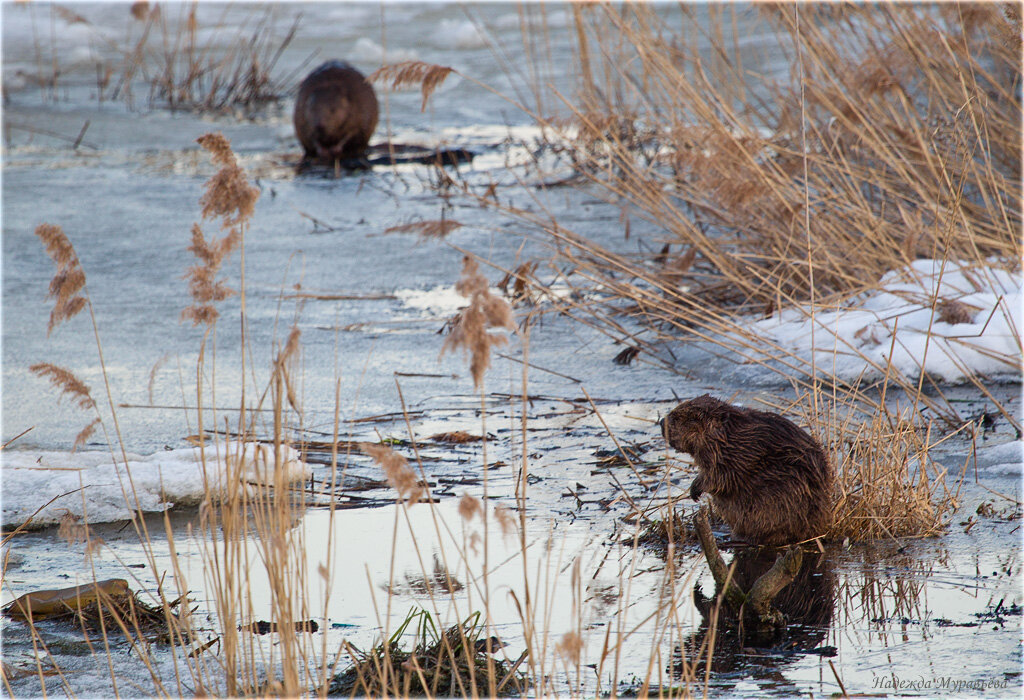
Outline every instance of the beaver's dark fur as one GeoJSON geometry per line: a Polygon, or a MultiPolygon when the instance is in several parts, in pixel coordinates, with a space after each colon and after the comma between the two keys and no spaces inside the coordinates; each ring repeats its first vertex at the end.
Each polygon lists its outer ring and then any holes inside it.
{"type": "Polygon", "coordinates": [[[375,92],[363,74],[348,64],[340,61],[329,61],[314,70],[301,83],[298,90],[293,118],[296,135],[304,149],[306,161],[329,165],[336,162],[363,158],[370,139],[377,125],[379,109],[375,92]]]}
{"type": "Polygon", "coordinates": [[[829,460],[817,440],[790,421],[776,414],[730,405],[708,394],[679,404],[662,422],[663,434],[670,447],[691,454],[699,471],[691,487],[690,496],[696,500],[704,493],[711,494],[716,512],[730,525],[734,535],[751,543],[771,545],[788,544],[824,534],[831,521],[833,474],[829,460]]]}

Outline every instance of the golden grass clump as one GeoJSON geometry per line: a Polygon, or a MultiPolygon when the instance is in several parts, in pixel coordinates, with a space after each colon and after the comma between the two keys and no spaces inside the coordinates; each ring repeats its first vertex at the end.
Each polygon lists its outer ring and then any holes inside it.
{"type": "Polygon", "coordinates": [[[441,354],[460,348],[471,355],[470,369],[477,389],[481,388],[485,372],[489,368],[491,346],[508,344],[508,337],[488,332],[493,328],[515,329],[511,307],[506,300],[490,293],[488,279],[481,273],[475,260],[468,255],[463,258],[462,276],[456,285],[456,291],[470,300],[470,304],[460,312],[442,346],[441,354]]]}
{"type": "Polygon", "coordinates": [[[35,228],[35,234],[42,240],[48,254],[57,266],[57,271],[50,284],[48,297],[55,299],[55,304],[50,316],[48,327],[48,334],[62,321],[70,319],[82,310],[87,305],[87,298],[79,293],[85,288],[86,277],[73,246],[60,226],[49,224],[41,224],[35,228]]]}
{"type": "Polygon", "coordinates": [[[442,630],[437,617],[426,610],[412,610],[392,636],[365,652],[346,642],[344,647],[353,660],[352,665],[331,679],[326,690],[326,696],[467,697],[497,695],[522,694],[526,679],[517,671],[525,655],[516,663],[490,655],[504,646],[496,637],[487,637],[487,626],[477,611],[461,623],[442,630]],[[409,625],[415,625],[414,643],[411,649],[404,648],[399,642],[409,625]]]}
{"type": "Polygon", "coordinates": [[[416,504],[424,495],[424,488],[416,474],[408,465],[406,458],[386,445],[378,445],[370,443],[362,443],[359,448],[381,466],[388,482],[397,493],[411,505],[416,504]]]}
{"type": "Polygon", "coordinates": [[[948,5],[942,18],[925,5],[846,5],[841,12],[801,3],[761,10],[762,23],[779,35],[780,51],[792,59],[793,80],[775,81],[752,72],[740,47],[728,42],[731,9],[704,12],[695,6],[682,7],[684,31],[655,7],[640,4],[619,11],[600,6],[582,7],[575,13],[580,67],[578,97],[569,105],[581,127],[557,143],[582,175],[612,202],[628,201],[636,213],[664,228],[664,242],[686,253],[677,260],[653,247],[638,257],[618,255],[593,242],[550,228],[559,250],[585,278],[617,300],[628,300],[635,315],[659,338],[682,339],[725,331],[720,315],[781,310],[813,299],[817,304],[838,302],[871,287],[878,279],[920,257],[972,261],[1019,271],[1021,150],[1020,53],[1000,39],[1013,21],[991,7],[948,5]],[[656,129],[639,142],[594,126],[630,114],[640,131],[656,129]],[[711,49],[702,49],[697,32],[711,41],[711,49]]]}
{"type": "Polygon", "coordinates": [[[427,102],[432,93],[443,83],[450,73],[455,72],[452,68],[420,61],[407,61],[399,63],[381,67],[368,77],[368,82],[390,82],[390,89],[396,90],[409,86],[416,85],[420,86],[422,98],[421,111],[425,111],[427,102]]]}
{"type": "Polygon", "coordinates": [[[909,420],[880,413],[870,422],[852,428],[832,451],[831,456],[837,465],[836,500],[832,527],[827,534],[828,539],[858,541],[905,537],[931,537],[941,534],[946,525],[945,516],[957,508],[956,498],[946,489],[945,475],[928,457],[928,448],[915,425],[909,420]]]}

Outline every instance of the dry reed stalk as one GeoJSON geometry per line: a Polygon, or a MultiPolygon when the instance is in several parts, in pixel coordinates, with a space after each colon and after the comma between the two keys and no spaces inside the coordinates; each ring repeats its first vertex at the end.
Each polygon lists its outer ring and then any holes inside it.
{"type": "MultiPolygon", "coordinates": [[[[774,314],[785,308],[799,308],[813,323],[816,312],[872,289],[885,273],[927,256],[1019,271],[1021,126],[1019,96],[1011,86],[1020,84],[1019,37],[1007,40],[1016,20],[993,9],[950,4],[939,16],[920,6],[851,6],[834,13],[819,6],[784,6],[762,10],[779,32],[782,52],[796,46],[803,74],[791,84],[761,80],[742,67],[741,52],[725,40],[721,14],[709,10],[710,22],[691,8],[680,9],[694,33],[690,37],[650,6],[577,8],[573,30],[581,63],[579,97],[564,100],[577,117],[575,132],[540,119],[563,138],[552,146],[612,202],[628,201],[639,215],[665,228],[667,242],[685,253],[616,254],[559,226],[552,215],[499,207],[546,232],[586,304],[553,299],[556,310],[602,329],[616,339],[627,338],[654,362],[671,353],[671,343],[696,340],[721,349],[723,357],[763,366],[794,380],[814,396],[818,374],[829,370],[745,327],[736,315],[774,314]],[[639,323],[647,337],[641,342],[619,317],[626,314],[639,323]]],[[[876,372],[956,429],[962,419],[941,393],[924,394],[925,375],[905,376],[848,344],[841,351],[859,356],[876,372]]],[[[864,400],[868,416],[877,409],[877,385],[853,382],[838,387],[842,394],[864,400]]],[[[935,301],[936,317],[962,318],[954,299],[935,301]]],[[[983,387],[986,380],[968,373],[968,380],[983,387]]],[[[826,327],[815,328],[833,342],[826,327]]]]}
{"type": "Polygon", "coordinates": [[[407,61],[396,64],[384,66],[374,72],[367,78],[368,82],[390,82],[390,89],[395,90],[410,86],[419,85],[422,97],[421,111],[425,111],[429,98],[451,73],[456,71],[450,67],[427,63],[420,61],[407,61]]]}
{"type": "Polygon", "coordinates": [[[945,487],[945,473],[928,458],[928,446],[923,440],[916,425],[904,417],[895,417],[880,412],[870,423],[852,426],[833,442],[832,457],[837,463],[837,499],[834,509],[833,523],[827,535],[830,539],[858,541],[907,537],[932,537],[942,533],[946,525],[946,516],[958,507],[956,499],[945,487]]]}
{"type": "Polygon", "coordinates": [[[199,40],[199,27],[194,4],[181,12],[175,24],[169,24],[157,6],[147,14],[145,31],[131,54],[126,57],[123,84],[128,84],[140,65],[150,81],[150,102],[163,101],[172,109],[222,112],[237,106],[249,109],[280,100],[292,76],[276,81],[271,77],[277,62],[293,38],[302,16],[298,14],[282,39],[277,39],[273,13],[270,9],[256,13],[233,26],[234,36],[225,46],[220,46],[221,36],[212,33],[204,43],[199,40]],[[148,39],[152,25],[157,25],[160,42],[154,47],[148,39]]]}

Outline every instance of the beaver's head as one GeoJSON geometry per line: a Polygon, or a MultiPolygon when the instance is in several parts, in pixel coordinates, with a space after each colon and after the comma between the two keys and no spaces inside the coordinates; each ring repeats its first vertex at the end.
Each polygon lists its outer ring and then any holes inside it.
{"type": "Polygon", "coordinates": [[[731,407],[720,400],[706,394],[680,404],[669,413],[661,422],[662,433],[667,443],[677,451],[692,454],[710,441],[722,437],[722,422],[731,407]]]}

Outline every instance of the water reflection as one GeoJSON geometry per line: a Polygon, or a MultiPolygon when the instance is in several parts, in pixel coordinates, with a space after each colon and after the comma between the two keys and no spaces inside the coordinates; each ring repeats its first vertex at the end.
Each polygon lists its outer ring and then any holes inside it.
{"type": "MultiPolygon", "coordinates": [[[[805,652],[829,656],[835,655],[835,649],[824,644],[832,625],[836,599],[837,580],[832,557],[827,549],[823,552],[805,551],[801,566],[793,581],[783,588],[772,603],[785,616],[786,626],[779,628],[758,627],[741,618],[724,604],[718,605],[719,589],[710,597],[704,594],[699,583],[694,585],[694,603],[701,617],[698,629],[676,652],[672,670],[674,677],[704,679],[708,672],[728,675],[742,670],[744,676],[778,682],[783,678],[777,671],[805,652]],[[709,647],[711,651],[710,670],[707,663],[709,647]]],[[[733,579],[745,592],[775,564],[779,549],[746,546],[736,552],[733,559],[733,579]]]]}

